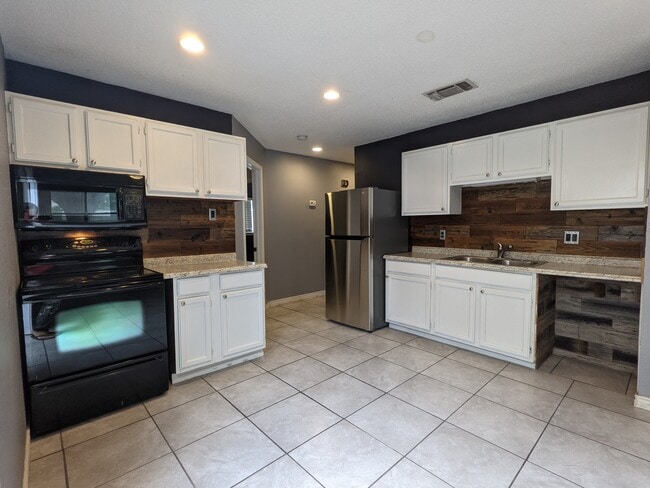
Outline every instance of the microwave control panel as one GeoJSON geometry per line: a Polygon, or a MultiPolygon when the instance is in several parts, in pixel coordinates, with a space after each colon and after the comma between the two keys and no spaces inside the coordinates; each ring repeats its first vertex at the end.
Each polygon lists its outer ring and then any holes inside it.
{"type": "Polygon", "coordinates": [[[137,220],[144,220],[144,208],[145,204],[144,199],[144,193],[141,189],[131,188],[133,189],[125,188],[123,192],[124,220],[128,221],[137,220]]]}

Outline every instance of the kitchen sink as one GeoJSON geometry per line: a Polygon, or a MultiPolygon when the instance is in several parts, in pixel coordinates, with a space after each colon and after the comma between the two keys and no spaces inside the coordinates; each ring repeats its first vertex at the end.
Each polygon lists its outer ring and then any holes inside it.
{"type": "Polygon", "coordinates": [[[534,267],[545,263],[546,262],[503,258],[482,257],[470,256],[456,256],[448,258],[444,260],[465,262],[469,263],[490,264],[505,266],[534,267]]]}

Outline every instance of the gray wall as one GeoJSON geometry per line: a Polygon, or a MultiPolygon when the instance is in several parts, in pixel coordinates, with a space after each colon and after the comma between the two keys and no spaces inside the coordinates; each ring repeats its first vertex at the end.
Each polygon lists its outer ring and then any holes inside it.
{"type": "Polygon", "coordinates": [[[642,286],[641,307],[639,330],[639,359],[637,372],[638,376],[637,385],[637,393],[642,396],[646,397],[650,397],[650,287],[647,280],[650,275],[650,217],[646,225],[646,243],[643,275],[644,277],[644,282],[642,286]]]}
{"type": "Polygon", "coordinates": [[[236,119],[232,116],[232,134],[246,139],[247,156],[260,165],[264,166],[264,162],[266,150],[264,146],[236,119]]]}
{"type": "Polygon", "coordinates": [[[351,189],[354,185],[354,166],[340,162],[267,150],[263,164],[266,261],[268,265],[267,276],[267,301],[323,290],[325,285],[325,245],[324,241],[325,219],[324,193],[340,190],[340,179],[349,179],[351,189]],[[317,200],[317,207],[311,210],[308,205],[309,200],[317,200]]]}
{"type": "MultiPolygon", "coordinates": [[[[15,294],[19,281],[19,274],[11,208],[11,199],[9,177],[9,157],[5,110],[3,101],[0,110],[0,249],[0,277],[0,314],[2,318],[0,322],[0,486],[9,488],[22,486],[26,426],[25,422],[17,320],[15,294]]],[[[0,93],[4,94],[5,85],[4,52],[0,38],[0,93]]]]}

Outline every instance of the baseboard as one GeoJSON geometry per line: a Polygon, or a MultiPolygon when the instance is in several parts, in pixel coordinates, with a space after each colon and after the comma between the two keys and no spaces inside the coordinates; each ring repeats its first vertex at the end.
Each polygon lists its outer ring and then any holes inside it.
{"type": "Polygon", "coordinates": [[[28,427],[26,428],[25,447],[25,452],[23,474],[23,482],[22,484],[23,488],[28,488],[29,482],[29,477],[30,455],[30,443],[31,445],[30,428],[28,427]]]}
{"type": "Polygon", "coordinates": [[[305,294],[288,297],[274,300],[267,302],[266,305],[267,308],[276,306],[291,302],[297,300],[315,298],[325,295],[325,290],[318,291],[305,294]]]}
{"type": "Polygon", "coordinates": [[[635,396],[634,405],[635,407],[646,410],[650,410],[650,397],[647,397],[636,394],[635,396]]]}

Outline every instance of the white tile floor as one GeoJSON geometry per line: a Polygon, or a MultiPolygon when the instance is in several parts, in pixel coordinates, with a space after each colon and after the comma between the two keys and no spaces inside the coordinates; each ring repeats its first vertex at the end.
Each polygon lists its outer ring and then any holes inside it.
{"type": "Polygon", "coordinates": [[[297,301],[268,309],[266,356],[254,361],[171,387],[167,395],[34,441],[31,447],[30,487],[242,487],[284,488],[337,487],[409,488],[466,487],[650,487],[650,412],[633,408],[634,377],[566,358],[551,357],[538,372],[389,329],[369,334],[324,320],[323,298],[297,301]]]}

